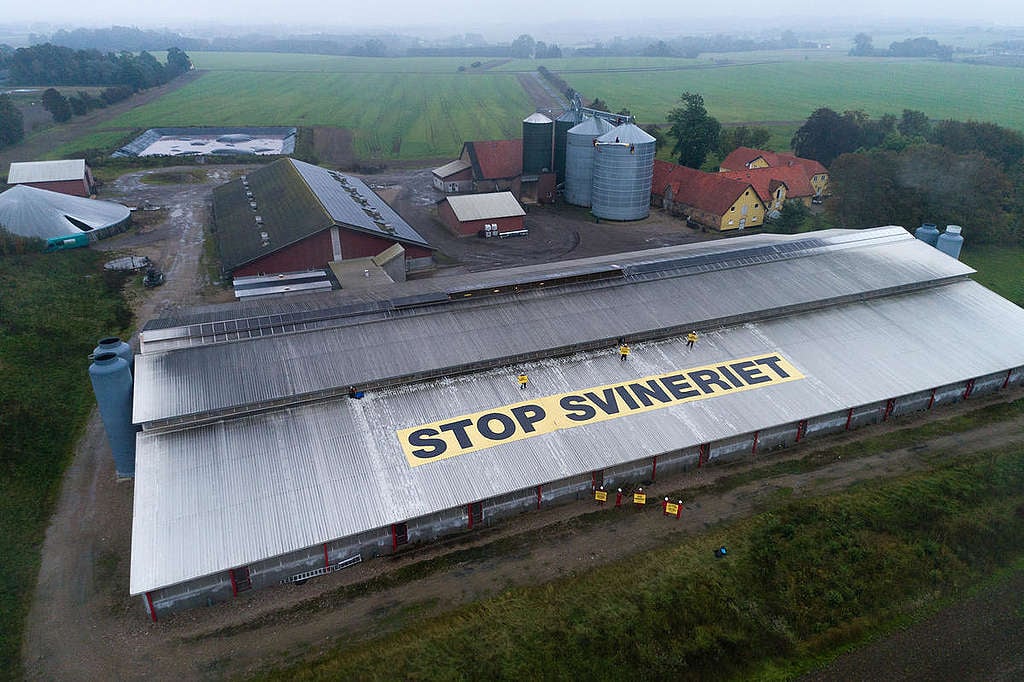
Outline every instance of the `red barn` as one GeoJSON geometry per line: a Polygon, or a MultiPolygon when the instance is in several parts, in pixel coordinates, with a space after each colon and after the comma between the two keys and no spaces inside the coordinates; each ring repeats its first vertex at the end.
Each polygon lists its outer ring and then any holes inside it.
{"type": "Polygon", "coordinates": [[[475,235],[485,230],[490,226],[495,233],[500,234],[524,229],[525,211],[510,191],[494,193],[454,196],[448,197],[439,204],[439,216],[454,233],[462,236],[475,235]]]}
{"type": "Polygon", "coordinates": [[[16,162],[10,164],[7,181],[8,185],[25,185],[69,195],[83,197],[88,197],[95,193],[96,186],[90,170],[84,159],[67,159],[50,161],[16,162]]]}
{"type": "Polygon", "coordinates": [[[325,268],[331,261],[376,256],[396,243],[405,248],[405,264],[407,271],[432,266],[433,248],[382,199],[359,179],[286,157],[214,190],[214,234],[225,275],[236,276],[283,273],[325,268]]]}

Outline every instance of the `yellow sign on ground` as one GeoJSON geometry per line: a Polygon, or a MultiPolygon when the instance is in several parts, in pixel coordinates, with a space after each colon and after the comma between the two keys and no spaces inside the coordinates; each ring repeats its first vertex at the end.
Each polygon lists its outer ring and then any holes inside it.
{"type": "Polygon", "coordinates": [[[664,408],[674,405],[798,380],[805,378],[790,362],[776,352],[696,367],[619,383],[584,389],[576,392],[553,395],[398,430],[397,435],[410,466],[416,466],[556,431],[664,408]]]}
{"type": "Polygon", "coordinates": [[[601,502],[607,501],[607,491],[601,490],[597,490],[595,493],[595,500],[601,502]]]}
{"type": "Polygon", "coordinates": [[[644,505],[646,502],[646,494],[642,493],[633,493],[633,504],[644,505]]]}
{"type": "Polygon", "coordinates": [[[679,503],[666,503],[665,508],[665,513],[671,515],[675,515],[679,513],[679,503]]]}

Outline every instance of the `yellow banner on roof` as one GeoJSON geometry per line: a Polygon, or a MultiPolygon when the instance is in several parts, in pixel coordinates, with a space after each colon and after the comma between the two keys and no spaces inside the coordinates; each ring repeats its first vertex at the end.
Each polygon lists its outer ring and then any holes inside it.
{"type": "Polygon", "coordinates": [[[552,395],[421,425],[400,429],[396,432],[410,466],[416,466],[552,432],[668,407],[674,405],[798,380],[805,378],[790,362],[776,352],[585,389],[576,392],[552,395]]]}

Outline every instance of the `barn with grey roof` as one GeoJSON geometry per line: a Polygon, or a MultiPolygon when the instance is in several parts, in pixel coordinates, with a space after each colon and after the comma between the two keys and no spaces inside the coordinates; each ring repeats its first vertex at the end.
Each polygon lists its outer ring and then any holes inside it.
{"type": "Polygon", "coordinates": [[[151,615],[232,597],[247,589],[307,578],[513,514],[589,493],[597,486],[657,485],[658,477],[959,400],[1024,382],[1024,310],[970,280],[971,268],[914,238],[898,226],[791,236],[763,235],[491,272],[421,280],[364,290],[201,308],[146,324],[135,366],[134,421],[144,429],[138,436],[130,593],[142,596],[151,615]],[[628,363],[618,360],[618,341],[632,345],[628,363]],[[701,338],[691,350],[684,337],[695,328],[701,338]],[[525,391],[515,381],[521,372],[530,375],[525,391]],[[958,339],[957,353],[944,352],[949,339],[958,339]]]}

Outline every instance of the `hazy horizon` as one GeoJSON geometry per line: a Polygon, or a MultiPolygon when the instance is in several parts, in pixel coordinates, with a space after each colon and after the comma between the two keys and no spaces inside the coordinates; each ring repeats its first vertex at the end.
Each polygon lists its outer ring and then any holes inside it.
{"type": "Polygon", "coordinates": [[[897,1],[865,0],[854,6],[837,8],[787,0],[772,3],[770,15],[764,12],[764,5],[750,0],[734,0],[726,12],[716,8],[700,7],[691,9],[661,0],[643,0],[626,5],[608,0],[593,0],[580,4],[557,4],[544,7],[544,12],[532,17],[519,5],[493,6],[475,1],[451,0],[438,6],[410,0],[394,0],[378,7],[353,2],[327,3],[320,0],[295,0],[284,5],[253,0],[223,0],[215,4],[167,3],[143,7],[135,0],[95,0],[88,4],[66,0],[42,0],[6,9],[2,21],[5,26],[20,25],[30,32],[51,32],[61,28],[93,28],[119,26],[207,33],[212,29],[315,33],[393,32],[414,35],[452,35],[481,32],[490,41],[508,40],[524,32],[544,39],[549,31],[562,40],[577,27],[583,40],[596,33],[606,36],[655,35],[691,35],[713,31],[744,35],[789,27],[826,32],[842,27],[867,26],[899,26],[909,31],[922,31],[943,25],[973,26],[983,28],[1024,28],[1024,4],[1005,0],[981,0],[968,4],[937,4],[916,0],[897,1]]]}

